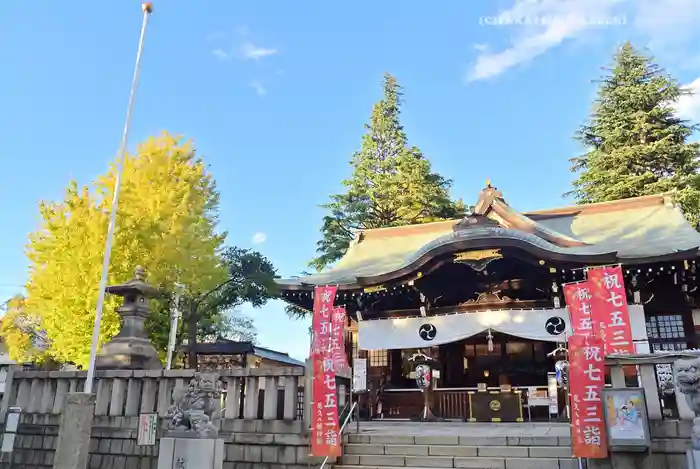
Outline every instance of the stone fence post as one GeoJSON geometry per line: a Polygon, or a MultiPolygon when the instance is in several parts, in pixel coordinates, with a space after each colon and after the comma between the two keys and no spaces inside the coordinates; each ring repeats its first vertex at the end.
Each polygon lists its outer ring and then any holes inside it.
{"type": "Polygon", "coordinates": [[[88,463],[90,438],[95,406],[95,395],[83,393],[68,393],[65,398],[65,406],[60,418],[60,430],[57,440],[53,469],[79,469],[86,468],[88,463]]]}

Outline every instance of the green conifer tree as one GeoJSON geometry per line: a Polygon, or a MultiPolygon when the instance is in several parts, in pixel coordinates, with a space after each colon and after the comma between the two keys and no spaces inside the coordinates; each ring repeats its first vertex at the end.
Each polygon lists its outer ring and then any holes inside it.
{"type": "Polygon", "coordinates": [[[407,137],[400,122],[400,113],[402,93],[395,77],[385,73],[383,87],[383,97],[375,104],[359,151],[354,154],[350,164],[353,170],[351,177],[343,181],[346,191],[332,196],[331,202],[323,206],[331,213],[324,217],[321,231],[324,237],[317,243],[318,256],[309,265],[320,270],[344,256],[355,230],[398,226],[421,223],[462,216],[466,208],[460,201],[454,202],[448,197],[451,181],[431,171],[431,164],[417,147],[409,146],[407,137]]]}
{"type": "Polygon", "coordinates": [[[576,137],[586,148],[586,153],[571,159],[572,171],[579,173],[571,193],[578,203],[594,203],[647,195],[671,192],[693,226],[697,227],[700,220],[700,181],[699,168],[700,144],[687,142],[697,127],[677,117],[675,107],[678,99],[687,93],[674,78],[669,75],[648,57],[639,52],[628,42],[617,51],[614,58],[614,64],[608,75],[602,79],[592,115],[587,123],[581,127],[576,137]]]}

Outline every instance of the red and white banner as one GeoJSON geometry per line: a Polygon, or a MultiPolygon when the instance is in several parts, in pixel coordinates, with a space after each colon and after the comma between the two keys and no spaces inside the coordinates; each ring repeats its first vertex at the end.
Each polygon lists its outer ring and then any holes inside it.
{"type": "Polygon", "coordinates": [[[602,267],[588,268],[588,283],[591,295],[591,305],[594,325],[598,322],[600,329],[600,335],[603,339],[605,355],[614,354],[634,354],[635,352],[623,274],[621,266],[606,266],[602,267]]]}
{"type": "Polygon", "coordinates": [[[328,351],[330,340],[332,336],[332,318],[334,306],[333,305],[337,291],[337,286],[316,286],[314,292],[314,298],[312,324],[311,356],[328,351]]]}
{"type": "Polygon", "coordinates": [[[598,459],[607,458],[608,452],[603,410],[602,391],[605,382],[603,346],[601,337],[576,335],[568,338],[569,356],[569,386],[571,401],[571,424],[573,457],[598,459]]]}
{"type": "Polygon", "coordinates": [[[570,316],[572,330],[574,335],[580,335],[584,336],[595,335],[599,328],[594,326],[591,305],[591,296],[588,281],[581,281],[563,285],[563,292],[565,300],[570,316]]]}
{"type": "Polygon", "coordinates": [[[335,369],[333,357],[330,350],[333,334],[333,305],[337,290],[335,286],[315,287],[314,298],[314,306],[312,324],[312,357],[313,375],[312,398],[313,402],[312,417],[313,422],[312,431],[311,454],[315,456],[323,456],[336,457],[341,455],[341,441],[339,427],[335,369]]]}
{"type": "Polygon", "coordinates": [[[330,352],[333,359],[336,373],[343,374],[348,373],[350,369],[345,348],[345,328],[347,320],[345,308],[341,306],[342,307],[335,307],[332,314],[332,336],[330,340],[330,352]]]}

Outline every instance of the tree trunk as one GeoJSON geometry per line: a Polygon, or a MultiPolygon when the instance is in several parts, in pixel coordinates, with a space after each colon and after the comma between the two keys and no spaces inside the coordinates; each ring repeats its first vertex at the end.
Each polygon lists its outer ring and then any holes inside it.
{"type": "Polygon", "coordinates": [[[197,355],[196,351],[197,337],[197,325],[196,304],[193,300],[189,306],[189,310],[187,326],[188,338],[188,368],[197,370],[197,355]]]}

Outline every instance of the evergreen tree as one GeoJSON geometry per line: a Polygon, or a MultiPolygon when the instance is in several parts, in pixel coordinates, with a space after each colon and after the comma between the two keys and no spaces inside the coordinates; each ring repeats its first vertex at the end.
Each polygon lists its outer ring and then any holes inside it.
{"type": "Polygon", "coordinates": [[[675,106],[679,98],[689,92],[648,57],[635,50],[630,43],[626,43],[616,53],[613,67],[601,82],[592,117],[579,131],[576,138],[586,147],[587,153],[571,159],[572,171],[579,173],[573,188],[567,195],[573,195],[578,203],[595,203],[639,196],[671,192],[691,223],[697,227],[700,220],[700,178],[698,174],[700,145],[686,141],[697,128],[676,116],[675,106]]]}
{"type": "Polygon", "coordinates": [[[323,206],[331,213],[324,217],[321,230],[323,237],[317,244],[318,257],[309,264],[319,270],[340,259],[346,252],[355,230],[388,227],[422,223],[460,216],[466,210],[461,202],[454,203],[448,198],[451,181],[431,171],[431,164],[417,147],[408,145],[407,137],[400,122],[401,88],[393,76],[386,74],[384,78],[383,98],[375,104],[360,150],[355,153],[350,163],[353,169],[351,177],[343,182],[346,192],[331,196],[331,202],[323,206]]]}

